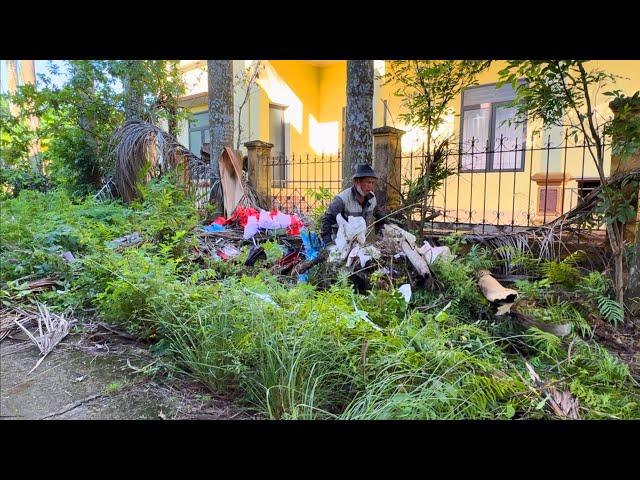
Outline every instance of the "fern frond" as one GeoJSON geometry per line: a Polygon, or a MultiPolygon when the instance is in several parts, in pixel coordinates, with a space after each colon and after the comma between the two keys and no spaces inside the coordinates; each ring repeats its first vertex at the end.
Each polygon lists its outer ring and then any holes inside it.
{"type": "Polygon", "coordinates": [[[601,316],[607,321],[616,325],[623,322],[624,318],[624,313],[619,304],[615,301],[605,296],[598,297],[598,306],[601,316]]]}
{"type": "Polygon", "coordinates": [[[552,333],[545,332],[535,327],[530,327],[527,331],[530,342],[533,347],[540,352],[551,358],[555,358],[559,356],[561,352],[561,339],[552,333]]]}

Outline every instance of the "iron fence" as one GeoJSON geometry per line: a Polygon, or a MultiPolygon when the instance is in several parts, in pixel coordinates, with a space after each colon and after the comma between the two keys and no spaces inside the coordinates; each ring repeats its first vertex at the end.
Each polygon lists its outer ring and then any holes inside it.
{"type": "MultiPolygon", "coordinates": [[[[431,219],[431,228],[451,231],[466,230],[484,234],[493,231],[517,231],[548,222],[577,206],[588,192],[600,184],[596,166],[586,140],[577,141],[565,133],[563,140],[554,144],[549,136],[542,145],[529,147],[524,143],[521,147],[516,141],[511,148],[505,148],[506,142],[500,137],[498,148],[490,149],[486,143],[479,149],[475,139],[448,149],[440,160],[440,168],[447,168],[449,173],[436,191],[432,191],[428,202],[430,207],[441,213],[431,219]]],[[[400,160],[402,175],[402,193],[405,198],[416,189],[429,165],[429,158],[438,158],[422,150],[402,156],[400,160]]],[[[610,167],[610,143],[601,145],[607,175],[610,167]]]]}
{"type": "MultiPolygon", "coordinates": [[[[517,231],[548,222],[577,206],[588,192],[601,183],[586,140],[577,141],[566,134],[561,141],[554,143],[550,136],[538,147],[532,142],[520,145],[516,142],[509,148],[502,137],[496,142],[498,147],[491,150],[486,142],[480,149],[476,140],[446,149],[441,162],[448,170],[448,175],[428,198],[428,206],[440,214],[429,220],[433,230],[453,231],[464,230],[485,234],[494,231],[517,231]]],[[[271,157],[268,162],[268,208],[276,208],[291,213],[307,214],[319,207],[324,207],[342,188],[342,159],[340,153],[334,155],[299,155],[271,157]]],[[[400,168],[401,196],[405,202],[419,186],[429,158],[434,157],[423,148],[398,156],[395,163],[400,168]]],[[[610,169],[610,144],[601,146],[605,159],[605,173],[610,169]]]]}
{"type": "Polygon", "coordinates": [[[307,155],[277,156],[271,157],[267,163],[267,182],[268,188],[267,203],[269,208],[276,208],[289,213],[308,214],[317,208],[326,206],[333,197],[342,190],[342,159],[340,153],[333,155],[307,155]]]}

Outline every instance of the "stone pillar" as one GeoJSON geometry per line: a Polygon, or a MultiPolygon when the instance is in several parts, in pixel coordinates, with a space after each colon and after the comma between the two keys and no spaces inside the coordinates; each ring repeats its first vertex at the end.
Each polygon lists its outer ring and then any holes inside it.
{"type": "Polygon", "coordinates": [[[376,183],[375,193],[378,205],[386,209],[389,213],[400,207],[401,201],[400,191],[401,185],[401,136],[406,132],[389,126],[384,126],[373,130],[374,145],[373,168],[380,178],[376,183]]]}
{"type": "MultiPolygon", "coordinates": [[[[634,124],[639,125],[640,121],[640,102],[636,97],[635,101],[630,98],[613,100],[609,105],[615,116],[613,121],[615,128],[615,123],[624,124],[627,129],[634,124]]],[[[614,177],[632,171],[640,169],[640,149],[632,154],[625,157],[611,154],[611,166],[610,177],[614,177]]],[[[638,207],[637,199],[640,191],[636,191],[636,218],[625,224],[624,239],[630,243],[634,243],[638,234],[638,225],[640,225],[640,210],[638,207]]],[[[629,184],[625,188],[625,195],[628,199],[634,193],[629,184]]],[[[621,139],[614,133],[612,141],[614,147],[621,139]]]]}
{"type": "Polygon", "coordinates": [[[249,182],[262,199],[268,199],[270,189],[269,182],[269,178],[274,176],[269,174],[269,168],[268,164],[271,156],[271,151],[273,144],[259,140],[255,140],[244,143],[244,145],[247,149],[248,153],[248,178],[249,182]]]}

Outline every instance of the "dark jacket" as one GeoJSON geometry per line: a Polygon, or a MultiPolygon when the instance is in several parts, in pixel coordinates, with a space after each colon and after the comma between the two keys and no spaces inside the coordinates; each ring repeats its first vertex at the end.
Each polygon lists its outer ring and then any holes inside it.
{"type": "Polygon", "coordinates": [[[325,244],[331,243],[334,229],[337,231],[337,226],[336,215],[341,214],[347,221],[349,216],[363,216],[368,226],[376,220],[375,229],[377,233],[381,230],[384,220],[381,220],[384,215],[378,207],[375,195],[372,192],[366,195],[362,204],[357,200],[357,189],[353,186],[341,192],[333,199],[324,215],[322,220],[321,235],[325,244]]]}

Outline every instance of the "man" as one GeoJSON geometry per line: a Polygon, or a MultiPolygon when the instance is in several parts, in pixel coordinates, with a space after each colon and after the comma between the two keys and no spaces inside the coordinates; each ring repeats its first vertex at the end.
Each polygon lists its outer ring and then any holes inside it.
{"type": "Polygon", "coordinates": [[[375,195],[373,191],[376,179],[378,178],[371,166],[367,164],[359,164],[353,178],[353,186],[339,193],[332,201],[322,219],[321,236],[326,246],[333,243],[332,234],[335,228],[337,232],[337,225],[336,216],[340,213],[347,221],[349,216],[363,216],[368,226],[376,221],[376,232],[380,232],[383,222],[382,218],[384,215],[378,207],[375,195]]]}

